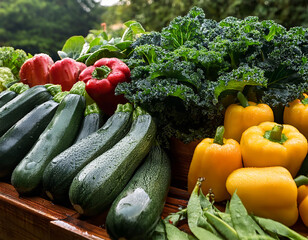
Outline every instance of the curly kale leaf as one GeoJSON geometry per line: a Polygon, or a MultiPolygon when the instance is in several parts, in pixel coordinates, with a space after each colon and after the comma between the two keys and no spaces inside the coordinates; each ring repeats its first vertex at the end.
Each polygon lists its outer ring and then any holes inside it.
{"type": "Polygon", "coordinates": [[[203,35],[201,29],[202,22],[205,18],[205,14],[201,8],[194,7],[190,11],[186,16],[181,16],[177,17],[170,22],[169,26],[162,29],[161,36],[161,44],[163,48],[170,50],[174,50],[184,45],[189,41],[189,45],[193,46],[194,45],[198,45],[203,39],[203,35]]]}
{"type": "Polygon", "coordinates": [[[256,67],[252,68],[247,65],[245,65],[226,73],[218,77],[218,83],[214,91],[216,99],[218,99],[220,95],[223,91],[232,90],[236,91],[236,92],[240,91],[242,92],[247,85],[252,86],[261,86],[266,88],[267,86],[267,80],[264,76],[264,71],[261,69],[256,67]]]}

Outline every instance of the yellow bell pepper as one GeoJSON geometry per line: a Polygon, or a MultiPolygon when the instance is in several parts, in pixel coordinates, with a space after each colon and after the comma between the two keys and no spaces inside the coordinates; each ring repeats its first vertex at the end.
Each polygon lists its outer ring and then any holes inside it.
{"type": "Polygon", "coordinates": [[[299,214],[304,224],[304,225],[308,227],[308,178],[301,175],[294,179],[298,187],[298,195],[297,200],[299,212],[299,214]]]}
{"type": "Polygon", "coordinates": [[[295,224],[298,218],[297,197],[297,187],[289,171],[283,167],[277,166],[279,167],[249,168],[244,168],[238,169],[231,173],[227,179],[226,183],[226,187],[231,196],[235,191],[242,201],[248,212],[258,216],[272,219],[281,222],[287,226],[291,226],[295,224]]]}
{"type": "Polygon", "coordinates": [[[234,170],[242,167],[242,163],[241,156],[240,147],[238,142],[232,139],[223,139],[224,130],[224,126],[218,127],[214,138],[205,138],[196,146],[190,166],[188,174],[188,190],[190,193],[193,191],[195,184],[199,178],[206,178],[202,185],[202,190],[205,194],[211,189],[214,195],[215,201],[218,202],[231,198],[230,197],[225,185],[228,175],[234,170]]]}
{"type": "Polygon", "coordinates": [[[280,125],[274,122],[264,122],[257,126],[253,126],[247,129],[242,135],[240,143],[244,167],[258,167],[281,166],[286,168],[289,170],[293,177],[297,174],[307,153],[307,139],[294,127],[290,125],[280,125]]]}
{"type": "Polygon", "coordinates": [[[285,124],[289,124],[295,127],[307,138],[308,138],[308,120],[307,122],[308,116],[308,96],[304,93],[305,99],[301,100],[297,99],[290,103],[289,106],[286,106],[283,113],[283,121],[285,124]]]}
{"type": "Polygon", "coordinates": [[[247,100],[243,94],[240,91],[237,96],[241,104],[232,104],[227,107],[224,118],[225,135],[223,136],[226,138],[231,138],[236,140],[240,143],[241,136],[244,131],[248,128],[252,126],[260,124],[261,122],[270,121],[274,121],[274,114],[271,108],[266,104],[257,104],[253,102],[247,100]]]}

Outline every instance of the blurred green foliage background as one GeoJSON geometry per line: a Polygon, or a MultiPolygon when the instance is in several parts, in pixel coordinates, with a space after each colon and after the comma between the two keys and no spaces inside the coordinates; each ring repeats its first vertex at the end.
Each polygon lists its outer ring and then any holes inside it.
{"type": "MultiPolygon", "coordinates": [[[[240,18],[253,15],[257,16],[261,19],[271,19],[281,24],[287,28],[300,25],[308,27],[308,0],[189,0],[185,1],[179,0],[119,0],[118,4],[110,7],[103,6],[96,0],[0,0],[0,46],[9,46],[22,49],[29,53],[33,54],[43,52],[49,54],[54,60],[58,59],[57,51],[62,49],[65,40],[74,35],[81,35],[85,37],[91,31],[105,29],[109,35],[120,36],[124,30],[123,22],[130,20],[135,20],[141,23],[146,31],[159,31],[171,21],[174,17],[186,14],[192,6],[198,6],[203,9],[207,17],[218,21],[228,16],[234,16],[240,18]]],[[[102,0],[102,2],[108,2],[108,0],[102,0]]]]}

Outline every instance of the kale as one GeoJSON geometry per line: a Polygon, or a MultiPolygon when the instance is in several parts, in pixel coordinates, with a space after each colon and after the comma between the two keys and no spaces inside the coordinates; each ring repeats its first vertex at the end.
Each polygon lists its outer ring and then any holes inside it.
{"type": "Polygon", "coordinates": [[[131,69],[131,82],[119,84],[116,89],[116,94],[124,94],[127,99],[133,103],[141,106],[153,115],[157,121],[160,139],[166,143],[170,137],[175,137],[187,142],[206,137],[213,137],[217,127],[223,124],[224,111],[228,105],[236,101],[236,93],[241,90],[250,100],[269,104],[274,109],[281,109],[294,99],[302,97],[302,93],[308,90],[308,29],[303,27],[295,27],[288,30],[284,27],[271,20],[259,21],[258,17],[253,16],[242,19],[228,17],[218,22],[207,18],[201,8],[193,7],[186,16],[178,16],[159,32],[153,32],[141,35],[132,45],[133,51],[129,58],[124,60],[131,69]]]}

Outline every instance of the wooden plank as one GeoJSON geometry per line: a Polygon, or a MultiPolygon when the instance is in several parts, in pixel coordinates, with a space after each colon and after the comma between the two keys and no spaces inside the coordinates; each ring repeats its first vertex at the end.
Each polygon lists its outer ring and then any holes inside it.
{"type": "MultiPolygon", "coordinates": [[[[107,211],[95,217],[88,218],[80,216],[74,209],[55,204],[50,201],[40,197],[20,197],[12,185],[6,183],[0,182],[0,240],[51,240],[55,239],[59,240],[63,239],[68,240],[110,240],[105,228],[105,222],[107,211]]],[[[171,186],[162,215],[163,219],[171,213],[176,212],[181,208],[186,207],[189,197],[187,191],[171,186]]],[[[299,219],[293,229],[304,236],[308,237],[308,230],[299,219]]],[[[182,221],[179,225],[179,229],[189,232],[186,221],[182,221]]],[[[223,206],[217,206],[223,211],[223,206]]]]}

